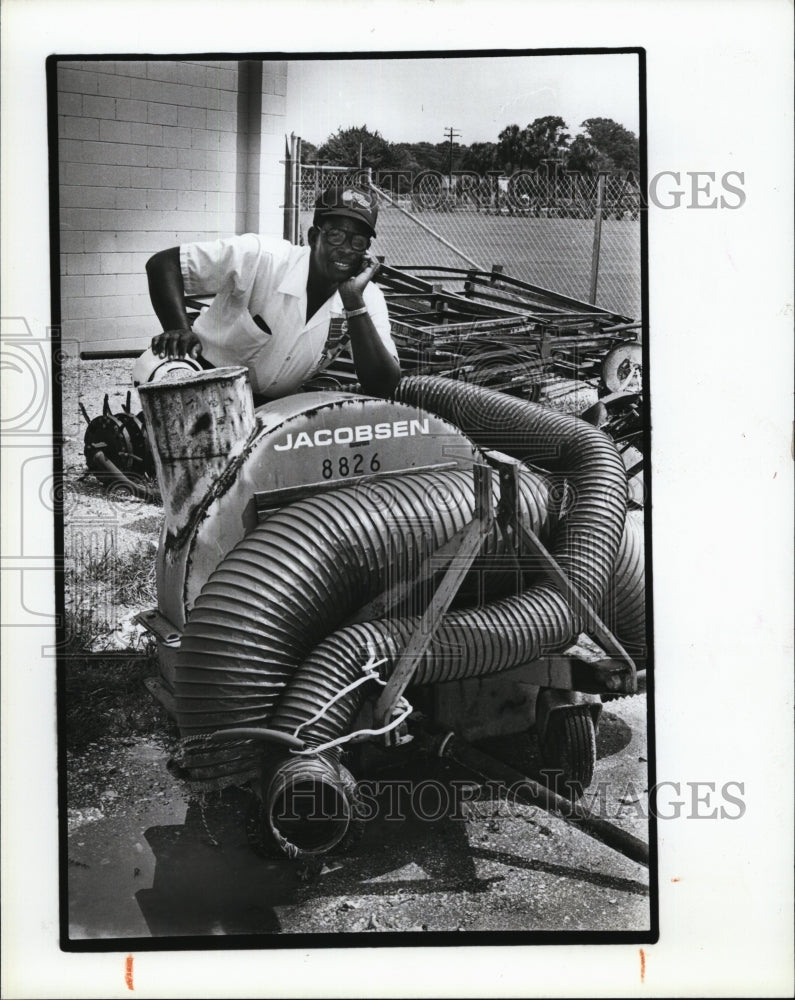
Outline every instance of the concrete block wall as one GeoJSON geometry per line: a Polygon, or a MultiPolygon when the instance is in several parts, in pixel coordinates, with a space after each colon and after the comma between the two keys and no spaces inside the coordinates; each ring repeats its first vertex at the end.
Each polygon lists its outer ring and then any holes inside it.
{"type": "Polygon", "coordinates": [[[246,231],[269,233],[281,235],[283,230],[285,132],[287,81],[287,63],[264,63],[260,61],[241,62],[241,75],[245,77],[249,93],[247,159],[245,165],[245,181],[248,194],[245,227],[246,231]]]}
{"type": "Polygon", "coordinates": [[[260,149],[258,182],[261,194],[257,206],[256,215],[251,221],[255,231],[281,234],[283,226],[285,133],[292,131],[286,125],[286,108],[288,80],[288,62],[270,62],[262,64],[262,77],[260,87],[260,103],[258,124],[260,149]]]}
{"type": "MultiPolygon", "coordinates": [[[[261,144],[256,131],[261,121],[251,113],[250,76],[237,61],[114,61],[61,61],[57,71],[61,295],[63,339],[80,342],[82,350],[111,350],[144,347],[159,328],[150,305],[144,268],[147,258],[158,250],[184,242],[234,234],[262,222],[280,234],[283,181],[278,156],[272,164],[273,144],[261,144]],[[252,165],[249,149],[253,145],[261,150],[257,165],[252,165]],[[253,169],[257,176],[256,192],[249,179],[253,169]]],[[[286,64],[267,64],[269,86],[286,88],[286,64]]],[[[282,113],[268,112],[283,144],[283,96],[282,113]]],[[[262,105],[260,80],[255,96],[262,105]]]]}

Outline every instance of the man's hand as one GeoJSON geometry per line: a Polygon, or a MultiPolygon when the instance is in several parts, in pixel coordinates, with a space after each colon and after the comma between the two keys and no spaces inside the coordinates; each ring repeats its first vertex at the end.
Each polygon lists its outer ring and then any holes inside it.
{"type": "Polygon", "coordinates": [[[151,342],[151,349],[154,354],[161,358],[173,359],[188,356],[196,359],[202,352],[200,341],[196,334],[190,329],[176,329],[168,330],[153,338],[151,342]]]}
{"type": "Polygon", "coordinates": [[[380,263],[366,254],[363,260],[362,269],[355,275],[340,284],[338,288],[344,308],[349,309],[360,308],[363,304],[363,290],[380,268],[380,263]]]}

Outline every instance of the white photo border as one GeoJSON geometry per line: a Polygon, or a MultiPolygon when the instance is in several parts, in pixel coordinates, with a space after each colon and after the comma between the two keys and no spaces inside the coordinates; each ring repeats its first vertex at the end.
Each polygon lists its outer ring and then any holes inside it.
{"type": "MultiPolygon", "coordinates": [[[[50,54],[224,52],[283,52],[457,49],[643,47],[647,52],[648,174],[741,171],[746,198],[741,210],[654,209],[649,215],[652,417],[654,440],[654,570],[658,780],[744,781],[747,810],[741,822],[660,822],[660,942],[645,949],[645,992],[653,996],[789,996],[792,992],[792,677],[791,373],[792,369],[792,7],[776,0],[717,5],[706,0],[660,4],[448,0],[364,3],[262,2],[62,2],[5,0],[2,42],[3,316],[27,316],[35,336],[46,337],[49,324],[49,225],[45,59],[50,54]]],[[[641,964],[638,946],[618,946],[383,950],[143,952],[136,955],[135,996],[412,995],[637,996],[641,964]]],[[[22,637],[19,630],[3,629],[3,974],[5,995],[17,997],[125,996],[124,955],[68,954],[59,951],[55,705],[51,662],[37,662],[33,652],[46,642],[46,626],[22,637]]],[[[14,524],[3,523],[3,554],[14,553],[14,524]]],[[[14,595],[4,566],[4,613],[14,595]]],[[[41,533],[52,533],[51,511],[41,511],[41,533]]]]}

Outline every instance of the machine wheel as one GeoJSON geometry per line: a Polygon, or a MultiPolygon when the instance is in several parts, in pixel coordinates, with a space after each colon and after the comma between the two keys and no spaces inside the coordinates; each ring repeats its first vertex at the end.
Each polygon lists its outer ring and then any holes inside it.
{"type": "Polygon", "coordinates": [[[562,787],[586,789],[593,780],[596,760],[596,732],[591,710],[586,706],[578,705],[558,709],[550,714],[544,739],[541,747],[542,757],[546,769],[556,772],[562,787]]]}
{"type": "Polygon", "coordinates": [[[627,392],[640,393],[642,389],[642,369],[643,365],[641,344],[635,342],[626,342],[612,349],[605,357],[602,364],[602,381],[606,389],[611,393],[620,392],[627,392]]]}

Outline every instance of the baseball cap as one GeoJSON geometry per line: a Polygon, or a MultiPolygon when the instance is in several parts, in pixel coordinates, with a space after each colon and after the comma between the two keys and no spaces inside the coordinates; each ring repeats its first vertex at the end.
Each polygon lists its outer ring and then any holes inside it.
{"type": "Polygon", "coordinates": [[[356,219],[364,223],[369,229],[372,236],[376,235],[375,227],[378,211],[377,201],[374,193],[362,188],[333,186],[319,196],[315,204],[315,210],[313,220],[313,225],[319,225],[328,216],[342,216],[356,219]]]}

